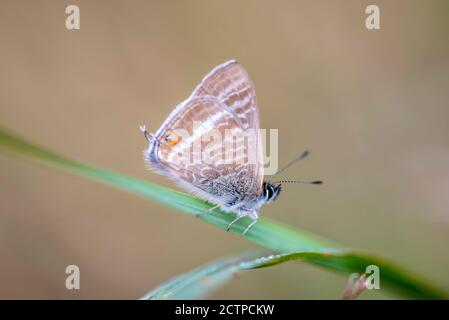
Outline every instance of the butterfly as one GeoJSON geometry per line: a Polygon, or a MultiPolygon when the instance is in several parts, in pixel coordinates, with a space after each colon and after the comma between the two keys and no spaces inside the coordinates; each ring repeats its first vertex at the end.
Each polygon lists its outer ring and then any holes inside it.
{"type": "MultiPolygon", "coordinates": [[[[215,205],[200,215],[209,213],[217,207],[226,212],[236,213],[236,217],[227,227],[228,232],[235,222],[244,217],[250,217],[252,220],[242,234],[246,234],[257,221],[261,207],[277,199],[282,189],[282,183],[307,183],[318,184],[322,181],[264,181],[263,149],[259,129],[259,110],[253,85],[245,69],[236,60],[231,60],[216,67],[204,77],[188,99],[176,106],[156,133],[150,134],[143,125],[141,129],[149,143],[149,147],[144,152],[144,158],[149,168],[169,178],[185,190],[215,205]],[[216,136],[217,132],[224,140],[229,139],[227,133],[232,132],[233,143],[226,145],[233,147],[230,154],[237,160],[248,159],[252,156],[255,161],[235,161],[231,162],[209,161],[218,153],[219,160],[223,160],[223,144],[218,141],[204,141],[204,136],[216,136]],[[244,138],[247,131],[254,133],[251,145],[244,138]],[[248,152],[236,156],[237,151],[235,145],[248,152]],[[202,151],[209,146],[215,153],[202,151]],[[199,148],[194,151],[191,147],[196,144],[199,148]],[[181,160],[183,154],[189,155],[181,160]],[[195,156],[198,161],[191,161],[195,156]]],[[[278,171],[276,175],[307,155],[309,151],[305,152],[278,171]]]]}

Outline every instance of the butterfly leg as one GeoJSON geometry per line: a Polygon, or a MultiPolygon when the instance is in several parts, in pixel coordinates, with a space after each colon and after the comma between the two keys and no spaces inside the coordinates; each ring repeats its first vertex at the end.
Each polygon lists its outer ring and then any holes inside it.
{"type": "Polygon", "coordinates": [[[233,211],[236,212],[237,218],[230,222],[226,229],[226,231],[229,231],[232,225],[241,218],[245,217],[247,215],[243,214],[239,214],[235,211],[244,205],[244,203],[242,202],[238,202],[229,208],[229,211],[233,211]]]}
{"type": "Polygon", "coordinates": [[[243,232],[242,235],[245,235],[250,229],[253,225],[257,223],[258,219],[256,218],[254,219],[253,217],[253,220],[246,228],[243,232]]]}
{"type": "Polygon", "coordinates": [[[199,217],[209,214],[215,209],[221,206],[218,204],[216,205],[215,206],[208,209],[202,212],[195,214],[195,217],[199,217]]]}
{"type": "Polygon", "coordinates": [[[257,223],[259,217],[258,216],[258,212],[259,211],[255,210],[248,214],[248,215],[252,220],[252,221],[245,229],[242,234],[243,235],[245,235],[251,228],[253,226],[257,223]]]}
{"type": "Polygon", "coordinates": [[[229,223],[226,229],[226,231],[229,231],[231,227],[235,222],[244,217],[246,216],[244,215],[240,215],[242,216],[237,216],[237,218],[233,220],[233,221],[229,223]]]}

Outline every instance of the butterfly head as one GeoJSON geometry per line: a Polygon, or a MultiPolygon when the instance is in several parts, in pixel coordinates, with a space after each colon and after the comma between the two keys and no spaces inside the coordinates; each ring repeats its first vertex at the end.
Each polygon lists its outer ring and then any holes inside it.
{"type": "Polygon", "coordinates": [[[263,190],[262,197],[263,198],[265,203],[269,203],[275,201],[279,195],[281,191],[281,184],[276,184],[269,182],[263,182],[262,189],[263,190]]]}
{"type": "Polygon", "coordinates": [[[322,184],[322,180],[284,180],[276,181],[272,182],[272,179],[279,174],[284,171],[295,163],[303,159],[309,154],[308,149],[300,154],[297,158],[295,158],[280,169],[267,181],[263,182],[262,189],[263,187],[263,193],[261,196],[265,203],[273,202],[278,197],[280,192],[282,189],[281,187],[283,183],[309,184],[322,184]]]}

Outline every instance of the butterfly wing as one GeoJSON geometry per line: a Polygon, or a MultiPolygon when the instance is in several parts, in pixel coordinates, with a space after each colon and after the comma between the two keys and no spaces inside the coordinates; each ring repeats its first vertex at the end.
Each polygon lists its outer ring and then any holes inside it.
{"type": "Polygon", "coordinates": [[[260,142],[258,109],[252,84],[245,70],[236,61],[231,61],[217,67],[208,74],[188,99],[176,107],[155,135],[145,157],[153,169],[167,176],[188,190],[209,201],[219,204],[231,204],[241,200],[242,196],[257,197],[261,192],[263,177],[262,152],[260,142]],[[231,150],[233,158],[232,164],[223,160],[229,149],[230,144],[244,148],[248,148],[248,131],[251,135],[254,161],[249,161],[249,155],[231,150]],[[232,137],[235,141],[228,141],[232,137]]]}
{"type": "Polygon", "coordinates": [[[234,116],[242,129],[259,129],[259,112],[254,88],[252,83],[246,70],[235,60],[231,60],[216,67],[206,76],[192,93],[192,97],[211,96],[216,97],[219,102],[234,116]]]}

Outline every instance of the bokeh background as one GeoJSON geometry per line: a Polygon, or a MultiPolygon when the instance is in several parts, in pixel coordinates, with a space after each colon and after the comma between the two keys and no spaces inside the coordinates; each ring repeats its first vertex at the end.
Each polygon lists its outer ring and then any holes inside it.
{"type": "MultiPolygon", "coordinates": [[[[262,127],[280,129],[279,162],[285,163],[306,147],[313,151],[310,157],[283,174],[287,178],[320,178],[326,182],[322,187],[289,185],[275,204],[265,207],[261,214],[319,234],[354,248],[363,249],[391,259],[449,289],[449,79],[449,1],[205,1],[1,1],[0,10],[0,126],[66,156],[173,188],[169,181],[146,170],[141,156],[146,144],[137,126],[144,123],[156,130],[174,106],[188,96],[202,77],[214,66],[232,58],[241,62],[251,75],[258,95],[262,127]],[[65,27],[65,6],[77,3],[81,11],[81,30],[69,32],[65,27]],[[381,9],[381,30],[371,32],[365,28],[365,7],[376,3],[381,9]]],[[[250,242],[172,209],[99,184],[0,154],[0,298],[135,299],[163,281],[215,259],[258,247],[250,242]],[[81,291],[68,291],[65,287],[65,266],[75,264],[81,268],[81,291]]],[[[242,274],[214,294],[211,298],[339,299],[347,280],[344,276],[297,262],[242,274]]],[[[383,290],[366,292],[360,297],[388,299],[400,297],[383,290]]]]}

